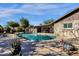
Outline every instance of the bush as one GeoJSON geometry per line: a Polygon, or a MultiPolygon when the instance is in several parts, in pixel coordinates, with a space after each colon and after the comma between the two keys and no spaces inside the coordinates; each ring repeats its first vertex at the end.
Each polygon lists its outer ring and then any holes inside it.
{"type": "Polygon", "coordinates": [[[12,43],[12,48],[14,48],[14,52],[13,50],[12,55],[16,55],[20,53],[21,49],[21,42],[17,40],[17,41],[12,43]]]}

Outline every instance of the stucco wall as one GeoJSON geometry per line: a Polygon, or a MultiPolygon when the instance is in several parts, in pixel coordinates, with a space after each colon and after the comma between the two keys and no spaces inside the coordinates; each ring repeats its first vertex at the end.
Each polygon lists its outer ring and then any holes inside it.
{"type": "Polygon", "coordinates": [[[54,24],[54,33],[61,38],[74,38],[76,34],[77,37],[79,37],[77,30],[78,28],[79,30],[78,25],[79,27],[79,12],[78,12],[76,13],[75,13],[68,17],[64,19],[63,19],[60,21],[54,24]],[[72,23],[73,27],[72,29],[65,29],[63,26],[64,23],[72,23]],[[77,29],[76,27],[77,25],[77,29]]]}

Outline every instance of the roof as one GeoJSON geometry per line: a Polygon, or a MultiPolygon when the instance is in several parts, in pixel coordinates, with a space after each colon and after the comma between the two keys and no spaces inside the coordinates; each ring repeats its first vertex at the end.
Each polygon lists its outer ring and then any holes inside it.
{"type": "Polygon", "coordinates": [[[42,26],[40,27],[47,26],[48,26],[52,24],[54,22],[50,22],[52,23],[42,25],[36,26],[34,27],[39,27],[42,26]]]}
{"type": "Polygon", "coordinates": [[[79,11],[79,7],[76,8],[70,12],[61,17],[55,21],[48,24],[36,26],[35,27],[45,26],[53,24],[65,19],[66,18],[75,13],[78,11],[79,11]]]}

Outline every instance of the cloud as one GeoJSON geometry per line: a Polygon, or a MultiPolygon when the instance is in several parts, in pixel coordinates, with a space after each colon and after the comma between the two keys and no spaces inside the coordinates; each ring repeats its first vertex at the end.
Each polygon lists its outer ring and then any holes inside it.
{"type": "MultiPolygon", "coordinates": [[[[0,10],[0,18],[3,17],[7,17],[14,16],[16,14],[20,14],[20,13],[32,15],[42,15],[49,14],[56,15],[60,15],[67,11],[69,8],[72,8],[71,6],[73,5],[71,4],[34,4],[30,3],[32,4],[26,3],[28,4],[21,4],[23,5],[17,4],[13,4],[12,6],[5,8],[6,7],[1,7],[0,10]],[[18,8],[18,6],[19,6],[19,7],[18,8]],[[67,10],[66,11],[66,9],[67,9],[67,10]]],[[[5,4],[4,3],[4,5],[5,5],[5,4]]]]}

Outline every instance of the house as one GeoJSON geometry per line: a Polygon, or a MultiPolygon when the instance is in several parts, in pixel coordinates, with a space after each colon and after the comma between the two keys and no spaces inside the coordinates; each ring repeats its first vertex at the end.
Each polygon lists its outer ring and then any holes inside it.
{"type": "Polygon", "coordinates": [[[40,32],[45,33],[53,33],[53,24],[51,23],[49,24],[48,24],[37,26],[34,27],[37,28],[37,32],[40,33],[40,32]]]}
{"type": "Polygon", "coordinates": [[[77,8],[72,11],[66,14],[57,20],[52,23],[46,25],[36,26],[34,27],[37,28],[37,32],[41,32],[50,33],[56,34],[55,35],[60,37],[63,38],[61,37],[66,38],[72,38],[79,37],[79,8],[77,8]]]}
{"type": "Polygon", "coordinates": [[[66,38],[72,38],[79,37],[79,8],[77,8],[67,14],[63,16],[57,20],[53,23],[54,25],[54,34],[55,34],[61,37],[66,38]]]}

